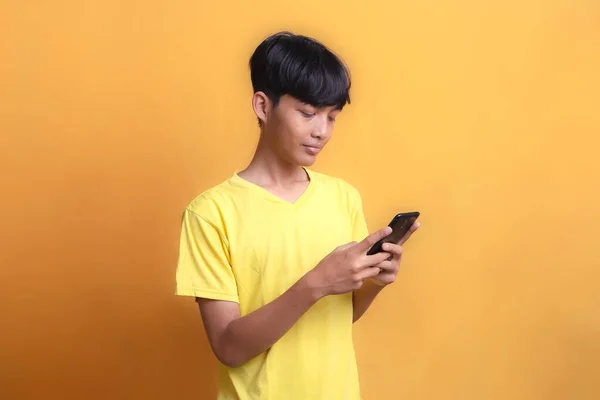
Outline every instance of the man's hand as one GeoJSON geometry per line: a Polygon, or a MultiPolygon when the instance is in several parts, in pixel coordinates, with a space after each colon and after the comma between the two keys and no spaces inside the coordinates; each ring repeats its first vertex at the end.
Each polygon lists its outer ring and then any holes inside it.
{"type": "Polygon", "coordinates": [[[410,229],[398,244],[392,243],[384,243],[382,247],[384,254],[391,254],[391,256],[386,260],[376,265],[380,270],[379,274],[372,278],[373,282],[380,286],[386,286],[394,282],[398,273],[402,257],[402,246],[420,226],[420,222],[415,222],[410,229]]]}
{"type": "Polygon", "coordinates": [[[392,253],[384,252],[372,255],[366,255],[367,251],[378,241],[391,233],[391,228],[387,227],[368,236],[359,243],[353,242],[340,246],[318,263],[316,267],[308,273],[306,277],[310,283],[309,285],[319,293],[318,297],[351,292],[360,288],[364,280],[379,275],[380,269],[376,267],[380,265],[387,259],[392,257],[392,253]]]}

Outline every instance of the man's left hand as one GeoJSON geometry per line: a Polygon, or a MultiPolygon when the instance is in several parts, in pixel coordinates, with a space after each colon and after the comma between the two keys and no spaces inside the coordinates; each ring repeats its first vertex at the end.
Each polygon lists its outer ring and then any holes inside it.
{"type": "Polygon", "coordinates": [[[420,226],[420,222],[415,222],[407,233],[398,244],[392,243],[383,243],[382,250],[391,254],[390,258],[387,260],[382,262],[375,266],[376,267],[380,268],[381,272],[379,274],[372,278],[373,282],[380,286],[386,286],[394,282],[398,273],[402,257],[403,245],[420,226]]]}

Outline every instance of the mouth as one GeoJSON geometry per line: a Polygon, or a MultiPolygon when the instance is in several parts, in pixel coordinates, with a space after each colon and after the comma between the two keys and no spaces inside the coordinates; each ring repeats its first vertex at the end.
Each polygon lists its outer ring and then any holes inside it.
{"type": "Polygon", "coordinates": [[[315,146],[303,145],[307,150],[310,154],[316,155],[317,154],[321,151],[322,147],[315,146]]]}

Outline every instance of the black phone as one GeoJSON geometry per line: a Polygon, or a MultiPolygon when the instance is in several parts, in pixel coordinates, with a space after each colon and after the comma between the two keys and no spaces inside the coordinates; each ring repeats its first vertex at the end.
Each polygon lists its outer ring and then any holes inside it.
{"type": "Polygon", "coordinates": [[[394,216],[389,225],[392,229],[392,233],[375,243],[367,253],[367,255],[372,255],[382,251],[382,245],[387,242],[395,243],[399,243],[400,241],[410,229],[420,215],[420,212],[407,212],[405,213],[400,213],[394,216]]]}

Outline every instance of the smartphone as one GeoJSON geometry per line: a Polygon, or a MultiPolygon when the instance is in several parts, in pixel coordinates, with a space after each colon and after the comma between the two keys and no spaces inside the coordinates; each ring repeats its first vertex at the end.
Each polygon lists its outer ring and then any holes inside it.
{"type": "Polygon", "coordinates": [[[420,212],[407,212],[405,213],[400,213],[394,216],[389,225],[392,229],[392,233],[375,243],[367,253],[367,255],[372,255],[382,251],[382,245],[387,242],[395,243],[399,243],[420,215],[420,212]]]}

